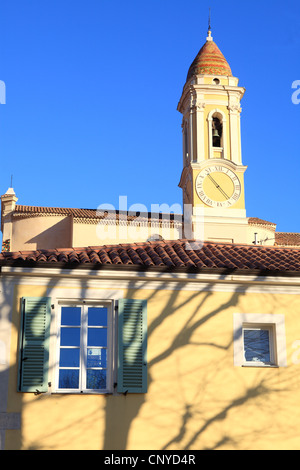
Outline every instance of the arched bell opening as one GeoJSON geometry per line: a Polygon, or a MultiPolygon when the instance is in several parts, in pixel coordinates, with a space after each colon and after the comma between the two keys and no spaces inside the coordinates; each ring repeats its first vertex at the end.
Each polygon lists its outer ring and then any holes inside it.
{"type": "Polygon", "coordinates": [[[226,116],[222,111],[218,109],[213,109],[209,114],[207,118],[208,127],[209,145],[209,158],[227,158],[227,146],[226,137],[227,133],[226,128],[226,116]]]}
{"type": "Polygon", "coordinates": [[[214,116],[212,122],[212,146],[215,147],[222,147],[222,141],[223,127],[222,122],[218,117],[214,116]]]}

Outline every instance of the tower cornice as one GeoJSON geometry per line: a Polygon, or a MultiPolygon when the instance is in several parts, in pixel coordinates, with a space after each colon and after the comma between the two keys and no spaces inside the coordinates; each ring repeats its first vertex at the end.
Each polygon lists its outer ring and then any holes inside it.
{"type": "Polygon", "coordinates": [[[219,85],[203,83],[199,84],[189,83],[184,87],[182,95],[178,103],[177,110],[182,113],[188,108],[190,107],[191,96],[193,96],[193,100],[201,102],[205,105],[205,104],[209,104],[209,96],[214,94],[214,96],[218,95],[221,97],[228,96],[228,105],[229,107],[230,97],[235,96],[240,101],[244,95],[245,91],[246,91],[244,87],[235,86],[229,85],[219,85]],[[196,98],[198,94],[200,98],[196,98]],[[206,97],[204,100],[204,95],[206,97]]]}

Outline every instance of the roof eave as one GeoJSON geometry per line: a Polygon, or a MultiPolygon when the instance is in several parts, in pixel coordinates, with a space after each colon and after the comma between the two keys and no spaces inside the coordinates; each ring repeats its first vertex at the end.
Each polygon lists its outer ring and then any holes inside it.
{"type": "Polygon", "coordinates": [[[46,269],[51,271],[51,269],[61,269],[63,274],[67,276],[64,272],[69,270],[92,271],[116,271],[127,272],[125,271],[140,273],[144,272],[155,273],[164,273],[207,274],[216,274],[221,276],[236,275],[264,277],[300,277],[300,271],[281,270],[257,269],[247,269],[224,267],[220,268],[216,267],[202,267],[190,266],[186,267],[166,266],[125,265],[117,264],[82,263],[70,262],[46,262],[40,261],[38,262],[26,260],[27,261],[20,260],[0,261],[0,274],[5,274],[2,269],[3,267],[41,269],[46,269]]]}

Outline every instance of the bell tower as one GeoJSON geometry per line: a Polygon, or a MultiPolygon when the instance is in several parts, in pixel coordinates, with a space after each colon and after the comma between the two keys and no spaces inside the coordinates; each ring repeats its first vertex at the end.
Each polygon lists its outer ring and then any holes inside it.
{"type": "Polygon", "coordinates": [[[191,64],[178,106],[178,110],[182,115],[183,155],[183,169],[179,185],[182,189],[183,195],[183,205],[191,207],[193,225],[199,223],[203,225],[204,232],[203,236],[205,240],[244,243],[247,239],[247,223],[244,192],[244,173],[246,169],[242,162],[240,122],[240,115],[241,111],[240,102],[246,90],[238,85],[238,79],[232,75],[231,68],[220,50],[214,41],[209,26],[208,35],[205,43],[191,64]]]}

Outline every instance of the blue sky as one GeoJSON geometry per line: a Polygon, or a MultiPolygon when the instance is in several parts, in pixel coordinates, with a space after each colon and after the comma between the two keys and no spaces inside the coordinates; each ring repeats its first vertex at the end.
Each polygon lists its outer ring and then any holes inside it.
{"type": "Polygon", "coordinates": [[[108,203],[118,208],[120,196],[127,196],[128,209],[132,204],[143,204],[151,211],[151,204],[182,204],[181,190],[178,186],[182,168],[181,117],[177,107],[189,66],[205,41],[210,7],[212,19],[212,36],[247,92],[242,101],[242,140],[243,162],[248,168],[245,175],[247,216],[258,217],[277,223],[277,231],[300,232],[299,197],[300,152],[299,148],[300,106],[292,103],[292,83],[300,78],[300,5],[298,1],[247,1],[153,0],[149,1],[125,0],[1,0],[0,57],[0,79],[6,84],[6,104],[0,104],[0,193],[5,193],[13,176],[13,186],[21,204],[87,208],[97,208],[99,204],[108,203]]]}

